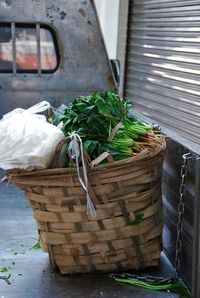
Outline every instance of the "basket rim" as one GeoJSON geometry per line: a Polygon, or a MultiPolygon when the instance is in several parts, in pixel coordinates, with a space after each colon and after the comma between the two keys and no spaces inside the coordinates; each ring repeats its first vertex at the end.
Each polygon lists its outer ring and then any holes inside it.
{"type": "MultiPolygon", "coordinates": [[[[145,161],[148,161],[163,154],[166,147],[166,143],[165,138],[162,134],[158,139],[154,139],[157,141],[158,146],[152,150],[146,150],[145,148],[135,156],[129,157],[119,161],[115,161],[104,164],[101,164],[94,167],[90,167],[89,170],[92,174],[93,173],[100,171],[105,170],[111,169],[110,170],[121,167],[126,166],[129,164],[134,164],[136,165],[141,163],[145,161]]],[[[29,176],[51,174],[70,174],[75,175],[77,172],[76,168],[57,168],[37,169],[33,167],[32,168],[26,169],[25,170],[17,169],[8,170],[6,171],[6,175],[8,178],[8,180],[12,180],[13,177],[25,176],[29,176]]],[[[80,167],[80,171],[82,171],[82,167],[80,167]]]]}

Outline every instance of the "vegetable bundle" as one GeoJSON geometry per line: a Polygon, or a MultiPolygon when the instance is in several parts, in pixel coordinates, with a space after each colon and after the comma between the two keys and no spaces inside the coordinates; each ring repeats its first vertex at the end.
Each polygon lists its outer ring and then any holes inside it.
{"type": "Polygon", "coordinates": [[[96,91],[87,96],[80,96],[67,106],[62,106],[54,111],[53,119],[53,123],[61,128],[66,137],[75,131],[82,138],[84,146],[91,160],[95,159],[104,152],[108,152],[113,158],[113,160],[120,160],[132,155],[135,152],[140,151],[141,137],[147,135],[147,132],[153,128],[142,121],[132,117],[128,113],[133,106],[132,102],[125,99],[121,99],[117,93],[110,89],[102,92],[96,91]]]}

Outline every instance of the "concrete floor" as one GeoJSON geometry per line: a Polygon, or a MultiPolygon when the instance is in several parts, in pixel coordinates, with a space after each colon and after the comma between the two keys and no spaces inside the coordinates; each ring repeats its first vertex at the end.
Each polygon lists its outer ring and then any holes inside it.
{"type": "MultiPolygon", "coordinates": [[[[37,241],[37,233],[32,215],[32,212],[23,196],[22,192],[11,185],[7,185],[3,182],[0,186],[0,267],[9,267],[10,279],[11,284],[9,286],[4,280],[0,279],[0,298],[59,298],[63,297],[68,298],[96,298],[100,297],[107,298],[117,297],[124,298],[144,298],[181,297],[177,294],[172,294],[164,292],[154,292],[145,290],[132,286],[118,283],[112,280],[105,274],[90,274],[67,276],[62,276],[57,272],[53,272],[49,265],[48,255],[39,249],[35,250],[29,250],[37,241]]],[[[161,258],[161,264],[160,268],[149,271],[147,273],[163,276],[168,276],[173,274],[173,269],[167,259],[163,254],[161,258]]],[[[0,277],[8,272],[0,272],[0,277]]]]}

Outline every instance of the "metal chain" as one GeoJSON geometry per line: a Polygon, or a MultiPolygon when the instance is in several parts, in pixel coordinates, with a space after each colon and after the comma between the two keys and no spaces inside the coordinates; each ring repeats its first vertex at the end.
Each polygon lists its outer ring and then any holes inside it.
{"type": "Polygon", "coordinates": [[[175,265],[175,278],[178,279],[179,277],[180,263],[180,259],[182,247],[182,243],[181,236],[183,229],[183,218],[185,206],[184,198],[185,194],[185,184],[188,168],[188,160],[191,159],[191,153],[188,153],[183,155],[183,163],[181,167],[181,182],[179,190],[179,197],[178,214],[177,233],[176,246],[175,265]]]}

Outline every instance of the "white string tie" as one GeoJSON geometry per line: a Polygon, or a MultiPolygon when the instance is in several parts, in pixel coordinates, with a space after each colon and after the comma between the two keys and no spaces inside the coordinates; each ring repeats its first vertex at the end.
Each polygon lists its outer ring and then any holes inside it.
{"type": "Polygon", "coordinates": [[[78,134],[73,132],[70,136],[71,138],[68,149],[69,149],[72,159],[75,159],[76,163],[77,172],[79,181],[86,193],[87,205],[87,214],[90,214],[92,218],[96,216],[96,210],[91,199],[88,189],[88,180],[86,167],[83,152],[83,145],[82,140],[78,134]],[[79,159],[78,161],[80,154],[81,156],[81,158],[83,170],[83,174],[84,182],[80,175],[79,163],[79,159]]]}

